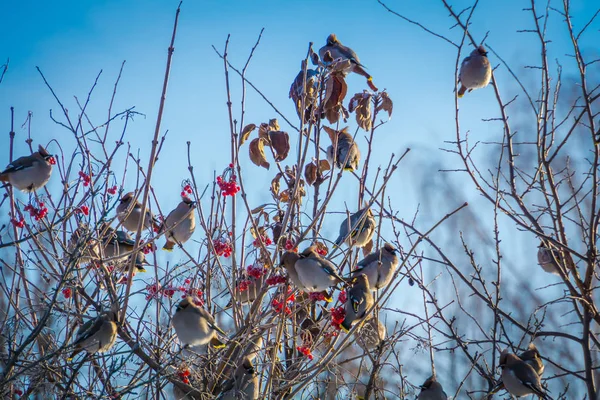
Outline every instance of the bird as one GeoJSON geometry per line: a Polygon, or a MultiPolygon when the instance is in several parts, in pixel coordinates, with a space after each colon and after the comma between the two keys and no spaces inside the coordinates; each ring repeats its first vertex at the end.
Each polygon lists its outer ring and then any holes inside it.
{"type": "Polygon", "coordinates": [[[344,321],[340,325],[343,330],[347,333],[350,329],[353,323],[367,317],[367,311],[372,308],[374,301],[373,295],[369,286],[369,281],[366,274],[361,274],[354,278],[352,287],[349,289],[345,306],[346,313],[344,321]]]}
{"type": "Polygon", "coordinates": [[[94,237],[88,225],[81,222],[76,229],[72,233],[67,245],[67,251],[65,255],[67,257],[71,257],[75,256],[77,250],[79,250],[77,254],[77,263],[82,264],[89,263],[100,258],[101,250],[100,242],[94,237]]]}
{"type": "MultiPolygon", "coordinates": [[[[142,215],[142,204],[134,198],[134,192],[128,192],[121,198],[116,210],[118,219],[126,230],[133,232],[136,232],[142,215]]],[[[160,230],[160,225],[152,213],[148,210],[146,210],[143,229],[148,229],[152,228],[156,231],[160,230]]]]}
{"type": "Polygon", "coordinates": [[[512,395],[519,397],[531,394],[536,395],[543,399],[549,399],[541,385],[540,378],[533,367],[525,362],[515,354],[509,353],[508,349],[504,349],[501,354],[499,366],[502,368],[502,380],[507,391],[512,395]]]}
{"type": "Polygon", "coordinates": [[[399,264],[399,259],[397,254],[397,250],[391,243],[386,243],[377,251],[370,254],[362,260],[358,262],[357,267],[351,274],[356,275],[363,273],[366,274],[369,280],[370,286],[373,289],[380,289],[387,286],[391,281],[394,275],[394,273],[399,264]]]}
{"type": "Polygon", "coordinates": [[[226,307],[228,308],[233,305],[234,298],[237,303],[241,304],[245,304],[254,302],[258,296],[264,283],[263,277],[257,278],[253,276],[247,275],[237,280],[236,285],[235,296],[231,298],[226,307]]]}
{"type": "Polygon", "coordinates": [[[192,298],[188,296],[177,305],[175,313],[172,319],[172,324],[175,330],[179,340],[182,344],[191,346],[204,345],[209,343],[215,348],[220,348],[225,346],[217,337],[218,334],[225,336],[225,332],[218,327],[213,316],[205,309],[195,304],[192,298]]]}
{"type": "Polygon", "coordinates": [[[340,226],[339,232],[339,236],[334,243],[339,246],[345,241],[351,245],[355,245],[362,248],[371,240],[375,232],[376,223],[371,210],[370,209],[362,209],[351,215],[349,222],[347,217],[340,226]],[[350,228],[352,230],[350,234],[348,234],[350,228]]]}
{"type": "Polygon", "coordinates": [[[304,113],[304,120],[309,120],[313,107],[313,103],[316,99],[317,92],[319,81],[319,73],[315,70],[311,69],[307,69],[306,74],[306,86],[303,86],[304,80],[304,70],[302,69],[297,75],[290,88],[289,94],[289,98],[293,100],[298,115],[301,119],[304,113]],[[306,109],[302,110],[302,100],[304,96],[305,108],[306,109]]]}
{"type": "Polygon", "coordinates": [[[9,183],[20,191],[27,192],[33,192],[45,186],[51,177],[53,166],[56,162],[54,156],[48,153],[44,147],[39,144],[38,151],[28,156],[23,156],[11,162],[4,171],[0,172],[0,181],[9,183]]]}
{"type": "MultiPolygon", "coordinates": [[[[541,358],[541,356],[537,348],[533,342],[528,345],[527,350],[519,354],[519,358],[526,363],[532,366],[538,376],[540,377],[544,374],[545,367],[541,358]]],[[[501,390],[505,388],[502,379],[501,379],[494,388],[487,394],[490,395],[496,393],[501,390]]]]}
{"type": "Polygon", "coordinates": [[[335,161],[335,166],[346,171],[356,171],[359,165],[361,156],[359,148],[352,136],[347,131],[348,127],[346,127],[340,131],[333,131],[337,133],[337,143],[336,147],[337,151],[334,152],[334,148],[335,142],[327,148],[327,157],[330,165],[334,165],[334,159],[335,161]]]}
{"type": "Polygon", "coordinates": [[[96,353],[103,353],[111,349],[115,342],[117,334],[117,316],[115,311],[110,311],[101,314],[94,319],[90,319],[79,328],[74,343],[75,349],[68,359],[71,360],[80,352],[84,350],[89,354],[96,353]]]}
{"type": "MultiPolygon", "coordinates": [[[[133,251],[135,247],[135,241],[127,232],[120,230],[116,230],[104,223],[99,232],[105,232],[103,236],[103,251],[104,257],[115,264],[120,266],[127,265],[133,255],[133,251]]],[[[150,264],[148,264],[142,251],[138,251],[135,256],[136,258],[135,265],[137,272],[146,272],[145,266],[150,264]]]]}
{"type": "Polygon", "coordinates": [[[258,376],[251,361],[246,357],[241,362],[236,369],[232,378],[223,382],[221,389],[221,394],[216,398],[222,400],[234,400],[238,399],[251,400],[258,400],[260,388],[258,376]]]}
{"type": "Polygon", "coordinates": [[[174,210],[169,213],[161,227],[161,231],[165,232],[165,236],[167,240],[162,250],[172,251],[175,245],[178,243],[182,244],[189,240],[194,232],[196,224],[195,217],[195,212],[196,202],[184,196],[182,200],[174,210]]]}
{"type": "Polygon", "coordinates": [[[323,258],[318,254],[316,246],[313,245],[304,250],[300,255],[295,264],[295,269],[299,279],[303,286],[305,291],[314,292],[322,292],[333,286],[345,281],[337,272],[334,264],[323,258]]]}
{"type": "Polygon", "coordinates": [[[442,386],[436,379],[435,375],[431,375],[421,386],[421,391],[416,400],[447,400],[447,395],[444,391],[442,386]]]}
{"type": "Polygon", "coordinates": [[[461,86],[458,92],[458,96],[459,98],[463,97],[466,91],[482,88],[488,85],[491,79],[492,73],[491,65],[487,57],[487,52],[483,46],[480,46],[474,50],[462,61],[459,74],[459,82],[461,86]]]}
{"type": "Polygon", "coordinates": [[[538,263],[544,271],[552,274],[560,276],[560,264],[557,263],[562,263],[562,258],[559,250],[555,248],[551,244],[547,244],[542,240],[538,248],[537,257],[538,263]]]}
{"type": "Polygon", "coordinates": [[[367,83],[372,90],[376,92],[378,91],[377,87],[373,84],[372,76],[366,72],[365,66],[361,64],[357,54],[350,48],[342,44],[334,33],[331,33],[327,38],[326,45],[319,50],[319,57],[327,64],[339,59],[343,61],[349,60],[349,67],[344,71],[345,73],[352,72],[356,73],[367,78],[367,83]]]}
{"type": "Polygon", "coordinates": [[[359,346],[366,352],[374,349],[382,343],[385,339],[387,332],[385,325],[379,318],[370,318],[360,327],[355,331],[354,335],[359,346]]]}
{"type": "Polygon", "coordinates": [[[288,280],[300,290],[306,291],[306,289],[299,277],[296,267],[296,262],[300,259],[300,255],[296,252],[286,251],[281,255],[280,260],[280,266],[286,270],[288,276],[288,280]]]}

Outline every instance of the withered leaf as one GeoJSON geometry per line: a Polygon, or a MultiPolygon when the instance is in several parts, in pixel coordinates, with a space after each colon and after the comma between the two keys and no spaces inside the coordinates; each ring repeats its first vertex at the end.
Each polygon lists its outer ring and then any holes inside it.
{"type": "Polygon", "coordinates": [[[252,132],[256,129],[256,125],[254,124],[249,124],[245,126],[240,135],[240,146],[244,144],[244,143],[249,137],[252,132]]]}
{"type": "Polygon", "coordinates": [[[362,249],[364,257],[368,256],[372,251],[373,249],[373,240],[371,239],[362,249]]]}
{"type": "Polygon", "coordinates": [[[262,205],[257,207],[251,210],[251,213],[254,214],[258,213],[264,210],[264,209],[267,205],[268,204],[264,204],[262,205]]]}
{"type": "Polygon", "coordinates": [[[335,143],[338,133],[337,131],[327,126],[323,126],[324,129],[327,133],[333,145],[334,142],[335,143]]]}
{"type": "Polygon", "coordinates": [[[323,172],[331,169],[331,166],[328,160],[324,159],[319,161],[319,169],[323,172]]]}
{"type": "Polygon", "coordinates": [[[281,174],[283,173],[278,173],[273,179],[271,183],[271,191],[274,197],[274,198],[278,199],[279,198],[280,184],[280,180],[283,175],[281,174]]]}
{"type": "Polygon", "coordinates": [[[280,193],[279,198],[280,201],[285,203],[289,202],[290,198],[290,191],[291,190],[287,189],[280,193]]]}
{"type": "Polygon", "coordinates": [[[264,145],[265,139],[261,138],[257,138],[252,140],[249,147],[249,153],[251,161],[256,165],[269,169],[270,165],[267,161],[264,150],[264,145]]]}
{"type": "Polygon", "coordinates": [[[392,114],[393,108],[393,103],[386,92],[385,91],[380,94],[381,103],[377,106],[376,111],[378,112],[382,110],[387,112],[390,119],[392,114]]]}
{"type": "Polygon", "coordinates": [[[317,179],[317,167],[314,163],[310,162],[312,163],[308,163],[305,167],[304,173],[307,184],[312,186],[313,184],[317,179]]]}
{"type": "Polygon", "coordinates": [[[266,123],[261,123],[261,125],[259,127],[259,138],[268,139],[268,132],[271,130],[268,124],[266,123]]]}
{"type": "Polygon", "coordinates": [[[284,160],[288,155],[290,148],[289,137],[288,133],[281,131],[270,131],[269,136],[271,145],[275,153],[275,161],[279,162],[284,160]]]}
{"type": "Polygon", "coordinates": [[[281,130],[277,119],[275,118],[269,120],[269,124],[270,130],[277,131],[281,130]]]}
{"type": "Polygon", "coordinates": [[[263,237],[266,229],[267,228],[260,226],[256,231],[253,226],[250,227],[250,232],[254,240],[255,239],[260,235],[263,237]]]}
{"type": "Polygon", "coordinates": [[[339,121],[340,112],[343,108],[342,104],[347,92],[347,85],[342,74],[331,74],[325,85],[325,93],[324,108],[325,116],[329,122],[333,124],[339,121]]]}
{"type": "Polygon", "coordinates": [[[372,126],[371,111],[371,94],[365,91],[362,93],[356,93],[350,101],[348,108],[350,112],[355,112],[356,119],[357,123],[360,127],[366,131],[370,131],[372,126]]]}

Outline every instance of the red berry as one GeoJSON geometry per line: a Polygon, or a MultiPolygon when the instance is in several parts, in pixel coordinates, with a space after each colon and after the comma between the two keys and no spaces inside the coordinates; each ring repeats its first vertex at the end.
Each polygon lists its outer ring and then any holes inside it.
{"type": "Polygon", "coordinates": [[[66,288],[62,290],[62,293],[65,298],[68,299],[71,297],[72,293],[71,289],[70,288],[66,288]]]}

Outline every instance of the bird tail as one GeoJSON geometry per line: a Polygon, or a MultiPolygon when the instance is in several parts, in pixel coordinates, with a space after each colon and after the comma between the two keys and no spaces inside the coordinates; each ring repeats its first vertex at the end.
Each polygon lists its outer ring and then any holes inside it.
{"type": "Polygon", "coordinates": [[[163,250],[171,252],[174,249],[175,243],[169,240],[167,240],[167,241],[163,247],[162,248],[163,250]]]}
{"type": "Polygon", "coordinates": [[[348,333],[351,327],[351,322],[348,321],[348,319],[344,319],[340,326],[345,333],[348,333]]]}
{"type": "Polygon", "coordinates": [[[327,303],[331,303],[333,300],[332,295],[327,292],[328,291],[323,291],[324,299],[327,303]]]}
{"type": "Polygon", "coordinates": [[[216,349],[224,348],[225,346],[225,344],[223,342],[216,338],[212,338],[210,342],[210,346],[216,349]]]}
{"type": "Polygon", "coordinates": [[[458,92],[458,98],[462,98],[467,90],[467,88],[463,85],[461,83],[461,86],[458,92]]]}
{"type": "Polygon", "coordinates": [[[379,91],[378,90],[378,89],[374,84],[370,75],[367,79],[367,83],[370,88],[375,92],[379,91]]]}
{"type": "Polygon", "coordinates": [[[344,235],[341,235],[336,239],[335,244],[338,248],[343,242],[344,236],[344,235]]]}
{"type": "Polygon", "coordinates": [[[67,359],[67,361],[72,361],[73,358],[83,350],[82,348],[76,348],[67,359]]]}

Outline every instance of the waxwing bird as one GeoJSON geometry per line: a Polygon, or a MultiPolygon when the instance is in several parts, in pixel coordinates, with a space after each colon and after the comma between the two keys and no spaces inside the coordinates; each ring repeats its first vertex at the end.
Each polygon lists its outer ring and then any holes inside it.
{"type": "Polygon", "coordinates": [[[374,91],[378,91],[377,87],[373,84],[371,75],[366,72],[365,66],[361,64],[357,54],[350,48],[344,45],[338,40],[336,35],[332,33],[328,36],[326,44],[319,51],[320,58],[327,64],[335,60],[341,59],[341,61],[349,60],[349,69],[344,73],[353,72],[365,77],[370,88],[374,91]]]}
{"type": "Polygon", "coordinates": [[[339,246],[345,241],[351,245],[355,245],[362,248],[371,240],[375,232],[376,223],[371,210],[369,209],[362,209],[351,215],[349,222],[347,217],[340,226],[339,232],[339,236],[334,243],[339,246]],[[349,235],[349,229],[351,229],[351,233],[349,235]]]}
{"type": "Polygon", "coordinates": [[[550,244],[547,244],[542,240],[539,246],[537,255],[538,263],[542,268],[546,272],[560,276],[560,266],[557,262],[561,263],[562,259],[560,251],[550,244]]]}
{"type": "Polygon", "coordinates": [[[75,256],[76,250],[78,255],[77,262],[79,264],[89,263],[100,258],[101,250],[100,242],[94,238],[92,233],[87,224],[79,224],[69,239],[67,246],[67,251],[64,257],[70,257],[75,256]]]}
{"type": "Polygon", "coordinates": [[[458,92],[458,96],[459,98],[463,97],[466,91],[482,88],[488,85],[491,79],[492,73],[491,65],[487,57],[487,52],[483,46],[480,46],[471,52],[469,56],[465,58],[462,62],[459,74],[459,82],[461,86],[458,92]]]}
{"type": "MultiPolygon", "coordinates": [[[[534,343],[530,343],[526,351],[522,352],[519,356],[520,359],[526,363],[532,366],[538,376],[540,377],[543,375],[545,368],[539,352],[534,343]]],[[[505,388],[502,380],[500,380],[497,384],[492,390],[489,394],[493,394],[505,388]]]]}
{"type": "Polygon", "coordinates": [[[397,253],[397,249],[389,243],[385,243],[383,247],[376,252],[370,254],[362,260],[358,262],[357,267],[352,273],[355,276],[362,273],[367,275],[371,289],[380,289],[387,286],[391,281],[394,275],[394,273],[399,264],[399,259],[397,253]]]}
{"type": "Polygon", "coordinates": [[[54,156],[50,155],[43,146],[39,145],[38,151],[28,156],[21,157],[15,160],[8,165],[5,170],[0,173],[0,182],[7,182],[19,190],[25,192],[33,192],[45,186],[49,180],[52,172],[52,165],[56,163],[54,156]]]}
{"type": "Polygon", "coordinates": [[[216,399],[227,400],[235,400],[239,399],[250,400],[258,400],[260,391],[258,375],[256,373],[251,361],[247,358],[244,358],[235,371],[233,378],[230,379],[224,382],[221,389],[221,395],[216,399]]]}
{"type": "MultiPolygon", "coordinates": [[[[103,247],[104,257],[115,264],[121,266],[128,263],[134,255],[132,253],[135,245],[135,241],[127,232],[114,229],[108,225],[104,225],[100,232],[105,232],[103,239],[103,247]]],[[[138,272],[146,272],[145,266],[149,265],[146,260],[143,252],[139,251],[135,255],[136,260],[135,265],[138,272]]]]}
{"type": "Polygon", "coordinates": [[[172,251],[176,243],[182,244],[190,239],[195,229],[196,224],[195,217],[195,212],[196,202],[195,202],[185,196],[175,209],[171,211],[165,220],[161,230],[166,231],[165,235],[167,240],[162,250],[172,251]]]}
{"type": "Polygon", "coordinates": [[[337,131],[337,150],[334,154],[334,147],[332,145],[327,148],[327,157],[330,165],[334,165],[338,168],[347,171],[357,171],[360,161],[361,154],[358,146],[351,135],[347,131],[348,127],[346,127],[340,131],[337,131]]]}
{"type": "Polygon", "coordinates": [[[442,385],[437,381],[435,376],[431,376],[425,381],[421,387],[421,391],[416,400],[447,400],[447,395],[444,391],[442,385]]]}
{"type": "Polygon", "coordinates": [[[355,321],[359,321],[367,316],[367,311],[373,306],[374,302],[373,295],[369,286],[367,275],[362,274],[353,279],[353,285],[349,290],[345,307],[346,313],[344,321],[341,324],[341,328],[346,332],[350,331],[351,326],[355,321]]]}
{"type": "Polygon", "coordinates": [[[180,342],[184,345],[188,345],[192,346],[208,344],[210,342],[213,347],[219,348],[225,345],[217,339],[219,333],[225,336],[225,334],[216,324],[214,317],[206,310],[194,303],[192,298],[188,296],[179,303],[176,307],[176,311],[172,319],[172,323],[180,342]]]}
{"type": "Polygon", "coordinates": [[[540,378],[533,367],[522,360],[516,355],[505,349],[501,353],[499,366],[502,368],[502,380],[507,391],[511,394],[517,397],[525,396],[531,394],[536,395],[543,399],[549,399],[541,385],[540,378]]]}
{"type": "Polygon", "coordinates": [[[111,349],[115,342],[117,334],[117,317],[115,312],[111,311],[99,315],[98,317],[89,320],[78,329],[77,335],[74,343],[75,349],[69,358],[70,360],[81,351],[85,350],[88,354],[105,352],[111,349]]]}
{"type": "Polygon", "coordinates": [[[280,266],[284,267],[287,273],[289,281],[293,284],[300,290],[306,291],[307,290],[300,279],[296,267],[296,262],[300,259],[300,255],[296,252],[286,251],[281,256],[280,262],[280,266]]]}
{"type": "Polygon", "coordinates": [[[318,254],[316,246],[310,246],[301,253],[295,264],[295,268],[299,279],[306,291],[315,292],[321,292],[344,281],[339,275],[333,263],[323,258],[318,254]]]}
{"type": "Polygon", "coordinates": [[[367,352],[376,348],[385,340],[387,332],[385,325],[379,318],[371,318],[366,321],[363,324],[354,334],[357,342],[362,349],[367,352]]]}
{"type": "MultiPolygon", "coordinates": [[[[134,198],[134,192],[129,192],[122,197],[116,209],[118,219],[126,230],[133,232],[136,232],[142,215],[142,204],[134,198]]],[[[152,228],[156,231],[158,231],[160,227],[158,222],[152,213],[148,210],[146,210],[144,221],[144,229],[148,229],[152,228]]]]}

